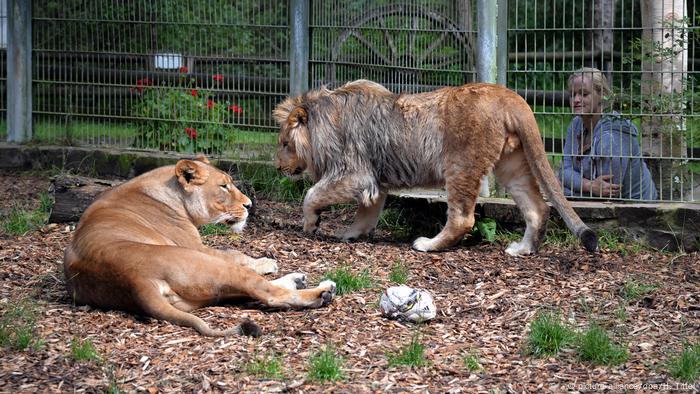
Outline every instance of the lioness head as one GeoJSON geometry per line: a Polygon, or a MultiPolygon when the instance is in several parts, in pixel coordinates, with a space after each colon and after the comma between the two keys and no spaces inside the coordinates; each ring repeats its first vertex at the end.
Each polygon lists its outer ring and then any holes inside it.
{"type": "Polygon", "coordinates": [[[292,179],[298,177],[309,167],[311,142],[308,127],[308,113],[300,104],[301,99],[287,99],[277,107],[273,113],[280,127],[280,131],[276,153],[276,168],[292,179]]]}
{"type": "Polygon", "coordinates": [[[230,226],[233,232],[240,232],[244,228],[248,214],[248,210],[251,206],[251,200],[236,188],[230,175],[210,165],[206,158],[201,156],[194,160],[179,160],[175,167],[176,177],[184,192],[184,197],[187,202],[186,207],[188,213],[197,226],[210,223],[224,223],[230,226]]]}

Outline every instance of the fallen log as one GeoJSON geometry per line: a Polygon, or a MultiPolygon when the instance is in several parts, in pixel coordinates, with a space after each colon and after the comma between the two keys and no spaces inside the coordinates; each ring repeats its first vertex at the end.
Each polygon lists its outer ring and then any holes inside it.
{"type": "Polygon", "coordinates": [[[84,211],[101,193],[109,189],[122,183],[122,181],[96,179],[82,176],[72,175],[60,175],[52,178],[52,187],[54,199],[54,203],[49,220],[52,223],[77,222],[84,211]]]}
{"type": "MultiPolygon", "coordinates": [[[[103,192],[124,182],[120,180],[106,180],[74,175],[60,175],[52,179],[52,184],[51,188],[53,192],[54,203],[49,220],[50,223],[78,222],[82,214],[93,201],[103,192]]],[[[251,199],[252,206],[249,210],[250,218],[254,217],[257,203],[253,187],[247,181],[235,181],[236,186],[251,199]]]]}

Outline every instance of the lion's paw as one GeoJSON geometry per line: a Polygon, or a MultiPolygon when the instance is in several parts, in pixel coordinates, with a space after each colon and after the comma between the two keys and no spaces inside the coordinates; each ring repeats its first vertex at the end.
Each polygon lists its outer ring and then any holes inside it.
{"type": "Polygon", "coordinates": [[[325,288],[320,296],[323,299],[322,306],[328,305],[331,301],[333,297],[336,293],[336,283],[330,280],[326,280],[319,283],[319,288],[325,288]]]}
{"type": "Polygon", "coordinates": [[[434,250],[432,239],[425,237],[419,237],[414,241],[412,246],[413,248],[414,249],[419,251],[426,252],[434,250]]]}
{"type": "Polygon", "coordinates": [[[363,235],[364,235],[362,231],[353,229],[345,229],[343,230],[339,230],[335,235],[336,238],[345,242],[354,241],[361,237],[363,235]]]}
{"type": "Polygon", "coordinates": [[[506,249],[505,251],[508,255],[513,256],[520,256],[529,255],[533,253],[532,248],[517,242],[512,242],[506,249]]]}
{"type": "Polygon", "coordinates": [[[254,261],[253,268],[256,273],[263,275],[270,274],[274,274],[278,272],[278,265],[276,260],[268,258],[259,258],[254,261]]]}
{"type": "Polygon", "coordinates": [[[291,290],[298,290],[307,288],[307,276],[302,273],[291,273],[276,280],[272,281],[272,283],[278,286],[291,290]]]}
{"type": "Polygon", "coordinates": [[[311,234],[315,234],[317,231],[319,227],[320,221],[320,216],[313,220],[308,220],[304,217],[303,224],[303,231],[306,233],[311,234]]]}

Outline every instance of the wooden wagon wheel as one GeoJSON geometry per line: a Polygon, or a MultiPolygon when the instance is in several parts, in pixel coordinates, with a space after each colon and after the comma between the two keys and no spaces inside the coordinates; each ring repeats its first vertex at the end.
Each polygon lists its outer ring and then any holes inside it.
{"type": "MultiPolygon", "coordinates": [[[[337,77],[336,68],[339,64],[368,66],[357,61],[357,53],[348,53],[347,46],[352,45],[359,46],[378,62],[373,64],[381,66],[394,73],[398,84],[420,89],[422,84],[425,90],[434,87],[422,80],[422,75],[427,72],[440,72],[452,67],[454,71],[470,71],[474,69],[474,54],[470,34],[446,16],[423,7],[401,4],[395,4],[372,9],[350,23],[348,28],[341,33],[334,43],[331,52],[331,62],[327,67],[326,80],[333,86],[337,86],[340,81],[337,77]],[[418,40],[429,41],[429,45],[421,47],[416,46],[418,40]],[[446,42],[451,37],[454,44],[450,47],[446,42]]],[[[471,75],[465,74],[461,83],[471,81],[471,75]]],[[[377,81],[390,84],[395,81],[377,81]]]]}

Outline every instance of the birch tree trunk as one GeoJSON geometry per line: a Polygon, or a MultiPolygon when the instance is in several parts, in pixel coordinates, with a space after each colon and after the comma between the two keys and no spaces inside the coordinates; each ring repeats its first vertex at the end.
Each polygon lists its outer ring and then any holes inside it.
{"type": "Polygon", "coordinates": [[[642,122],[642,150],[644,154],[655,157],[647,161],[653,176],[660,198],[666,200],[683,198],[687,187],[687,169],[681,158],[687,157],[684,116],[685,104],[683,99],[687,80],[687,60],[688,34],[686,14],[686,0],[641,0],[643,32],[641,49],[642,53],[642,81],[641,88],[643,117],[642,122]]]}

